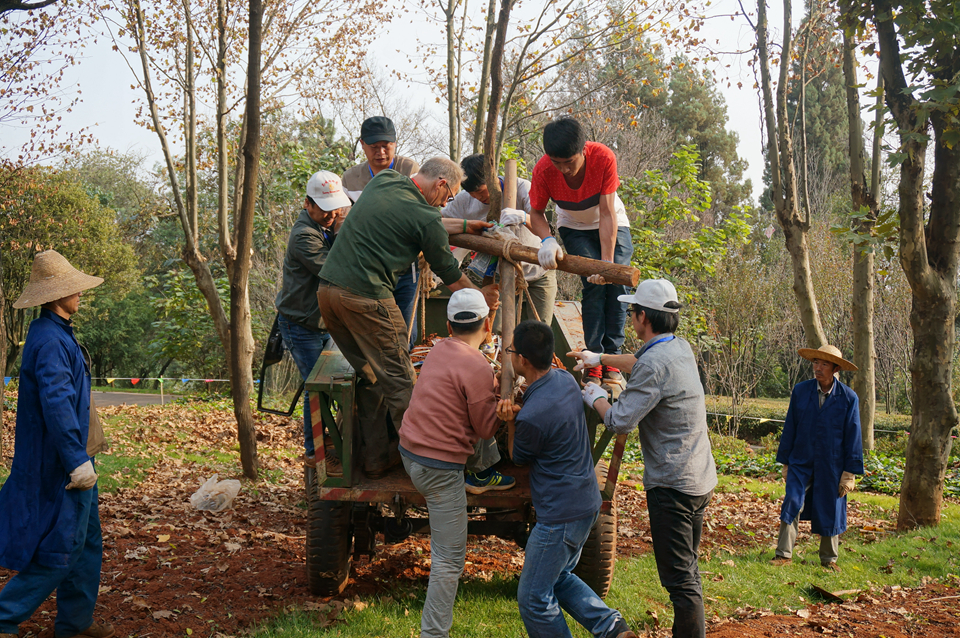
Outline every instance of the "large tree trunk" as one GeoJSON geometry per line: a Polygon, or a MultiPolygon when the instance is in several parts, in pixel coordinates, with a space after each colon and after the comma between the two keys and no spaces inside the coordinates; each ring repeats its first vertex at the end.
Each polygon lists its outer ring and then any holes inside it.
{"type": "Polygon", "coordinates": [[[491,56],[490,73],[490,103],[484,138],[484,156],[486,167],[486,182],[489,194],[489,208],[487,220],[497,222],[500,214],[502,193],[499,181],[499,164],[500,146],[497,131],[503,87],[502,76],[502,62],[512,0],[501,0],[497,29],[491,56]]]}
{"type": "Polygon", "coordinates": [[[247,130],[243,149],[244,177],[239,215],[235,222],[237,241],[237,256],[231,275],[230,298],[231,328],[231,357],[229,361],[231,374],[231,390],[238,430],[241,460],[244,476],[254,480],[258,474],[257,444],[250,399],[253,386],[252,361],[254,348],[248,290],[253,244],[253,223],[257,196],[258,174],[260,151],[260,78],[262,19],[263,12],[261,0],[250,0],[249,51],[246,104],[247,130]]]}
{"type": "Polygon", "coordinates": [[[484,138],[486,111],[488,107],[489,79],[494,39],[497,30],[496,9],[496,0],[489,0],[487,12],[487,20],[484,41],[483,60],[479,83],[473,143],[473,152],[478,153],[483,151],[481,144],[484,138]]]}
{"type": "Polygon", "coordinates": [[[456,10],[459,5],[459,0],[449,0],[447,6],[444,10],[446,23],[446,49],[447,67],[446,72],[448,107],[449,147],[450,159],[457,161],[460,155],[460,127],[458,58],[455,43],[455,28],[454,23],[456,10]]]}
{"type": "Polygon", "coordinates": [[[816,349],[827,342],[820,318],[812,281],[807,236],[810,221],[801,215],[798,198],[798,188],[791,131],[787,114],[786,102],[788,75],[792,48],[791,0],[784,0],[784,34],[776,99],[774,103],[767,39],[767,14],[765,0],[759,0],[756,31],[761,73],[761,85],[768,139],[767,154],[771,166],[772,194],[776,217],[784,233],[785,245],[790,255],[793,273],[793,290],[796,297],[807,346],[816,349]]]}
{"type": "MultiPolygon", "coordinates": [[[[959,422],[952,396],[951,375],[955,340],[958,252],[960,233],[960,147],[947,147],[943,135],[948,126],[939,112],[918,103],[904,75],[892,7],[887,0],[874,2],[874,18],[880,50],[880,68],[884,81],[886,102],[898,129],[903,160],[900,166],[899,204],[900,228],[900,260],[912,292],[911,326],[914,338],[911,368],[912,420],[900,501],[898,529],[905,530],[939,524],[945,472],[951,444],[951,430],[959,422]],[[926,136],[932,123],[934,133],[934,166],[929,209],[924,210],[925,192],[923,181],[927,147],[926,136]]],[[[934,79],[952,82],[960,68],[953,51],[943,51],[943,59],[931,61],[934,79]]]]}
{"type": "MultiPolygon", "coordinates": [[[[865,450],[874,450],[875,383],[874,327],[873,323],[874,307],[874,255],[871,245],[854,246],[852,306],[854,341],[853,363],[859,368],[853,379],[853,388],[859,398],[862,443],[865,450]]],[[[864,150],[858,86],[856,72],[855,43],[846,29],[843,38],[843,68],[846,86],[848,115],[848,131],[852,211],[857,214],[866,214],[855,230],[860,234],[868,237],[877,219],[877,203],[868,189],[864,157],[864,150]]]]}

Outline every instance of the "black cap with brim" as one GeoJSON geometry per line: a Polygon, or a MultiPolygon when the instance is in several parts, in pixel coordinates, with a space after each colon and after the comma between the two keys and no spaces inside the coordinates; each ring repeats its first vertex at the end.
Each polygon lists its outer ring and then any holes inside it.
{"type": "Polygon", "coordinates": [[[396,131],[393,123],[389,118],[382,116],[375,116],[366,119],[361,126],[360,139],[367,144],[372,144],[383,141],[392,142],[396,142],[396,131]]]}

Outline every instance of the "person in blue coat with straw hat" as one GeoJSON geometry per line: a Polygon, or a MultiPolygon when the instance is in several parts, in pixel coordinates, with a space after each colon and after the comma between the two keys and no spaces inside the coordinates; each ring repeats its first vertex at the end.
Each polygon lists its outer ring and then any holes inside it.
{"type": "Polygon", "coordinates": [[[22,308],[41,306],[40,316],[31,323],[22,354],[18,399],[14,457],[11,472],[0,493],[0,566],[19,572],[0,589],[0,638],[16,638],[19,628],[56,589],[57,610],[54,628],[56,638],[109,638],[116,633],[110,624],[94,622],[93,615],[100,583],[102,544],[94,456],[107,446],[91,403],[90,371],[82,349],[74,335],[70,318],[79,308],[81,293],[102,283],[103,279],[83,274],[53,249],[35,255],[30,280],[13,307],[22,308]]]}
{"type": "Polygon", "coordinates": [[[781,565],[790,562],[798,533],[799,520],[811,520],[811,532],[821,536],[819,558],[822,566],[833,571],[841,571],[837,564],[840,534],[846,530],[846,495],[855,489],[855,476],[864,472],[858,398],[852,389],[838,379],[839,370],[856,371],[858,367],[843,358],[840,350],[831,344],[816,349],[804,348],[798,350],[800,356],[811,361],[815,378],[796,385],[793,390],[776,457],[784,467],[786,491],[781,510],[778,544],[772,564],[781,565]]]}

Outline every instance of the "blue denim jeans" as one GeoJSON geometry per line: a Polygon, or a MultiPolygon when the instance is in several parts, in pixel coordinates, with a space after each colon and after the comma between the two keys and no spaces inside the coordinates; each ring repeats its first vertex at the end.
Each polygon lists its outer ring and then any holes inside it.
{"type": "MultiPolygon", "coordinates": [[[[582,296],[582,316],[586,349],[596,353],[618,354],[625,338],[624,333],[628,305],[618,300],[619,295],[629,294],[626,286],[614,284],[596,285],[590,283],[582,276],[583,291],[582,296]]],[[[599,230],[578,230],[560,227],[558,232],[568,253],[597,260],[601,259],[601,250],[599,230]]],[[[614,262],[618,264],[629,265],[633,254],[632,238],[629,227],[618,227],[614,256],[614,262]]]]}
{"type": "Polygon", "coordinates": [[[657,487],[647,491],[648,511],[655,558],[661,583],[668,592],[674,609],[673,638],[703,638],[705,634],[705,622],[701,579],[698,566],[698,553],[705,509],[712,496],[712,492],[701,496],[691,496],[667,487],[657,487]]]}
{"type": "Polygon", "coordinates": [[[414,312],[417,294],[417,286],[419,279],[419,270],[415,261],[410,270],[405,271],[398,277],[397,284],[394,290],[394,298],[409,329],[412,323],[411,337],[409,346],[411,350],[417,339],[417,316],[414,312]]]}
{"type": "MultiPolygon", "coordinates": [[[[317,332],[308,329],[278,313],[278,326],[285,346],[290,352],[303,379],[306,380],[322,352],[330,341],[330,335],[325,332],[317,332]]],[[[305,452],[311,457],[315,454],[309,398],[308,393],[304,390],[303,425],[305,452]]]]}
{"type": "Polygon", "coordinates": [[[32,562],[22,571],[11,578],[0,592],[0,632],[17,635],[19,624],[29,619],[40,605],[56,590],[57,613],[54,627],[56,637],[75,636],[93,624],[93,613],[99,590],[102,559],[102,538],[98,508],[98,491],[97,486],[80,494],[77,529],[68,565],[64,567],[48,567],[32,562]]]}
{"type": "Polygon", "coordinates": [[[608,607],[591,588],[572,572],[579,560],[582,549],[598,516],[594,514],[578,520],[559,524],[536,523],[529,537],[525,550],[525,557],[518,589],[518,601],[521,617],[530,638],[566,638],[572,636],[561,609],[566,612],[593,635],[599,638],[614,637],[629,629],[619,612],[608,607]]]}

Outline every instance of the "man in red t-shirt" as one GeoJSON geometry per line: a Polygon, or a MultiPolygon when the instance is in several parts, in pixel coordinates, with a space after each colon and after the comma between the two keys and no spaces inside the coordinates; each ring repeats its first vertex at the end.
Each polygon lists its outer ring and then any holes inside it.
{"type": "MultiPolygon", "coordinates": [[[[623,204],[616,192],[619,185],[616,156],[609,148],[599,143],[586,141],[585,133],[576,119],[564,117],[547,124],[543,132],[544,155],[533,168],[530,193],[530,226],[542,239],[538,257],[542,268],[555,269],[564,252],[552,233],[544,211],[550,199],[555,202],[557,231],[567,251],[572,254],[629,266],[633,251],[629,221],[623,204]]],[[[583,277],[582,311],[586,351],[607,354],[619,354],[623,343],[627,306],[618,300],[618,296],[628,294],[625,286],[606,283],[602,276],[583,277]]],[[[587,370],[586,380],[598,383],[602,380],[623,383],[619,369],[603,366],[587,370]]]]}

